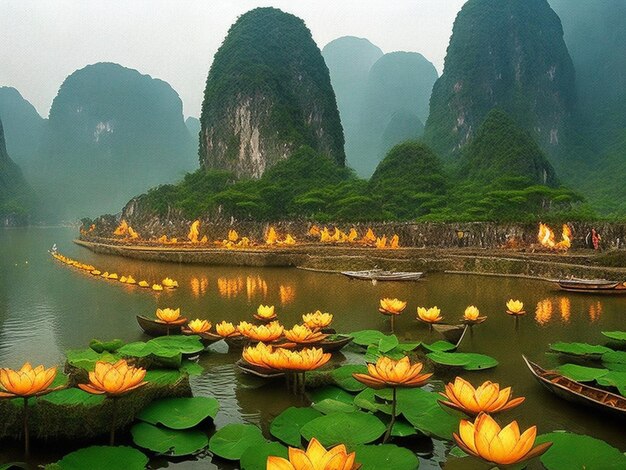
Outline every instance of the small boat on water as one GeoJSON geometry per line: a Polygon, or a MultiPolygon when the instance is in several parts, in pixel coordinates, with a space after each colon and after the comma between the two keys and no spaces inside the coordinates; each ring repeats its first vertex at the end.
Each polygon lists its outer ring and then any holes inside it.
{"type": "Polygon", "coordinates": [[[559,289],[570,292],[601,294],[608,294],[612,295],[619,294],[626,294],[626,282],[612,281],[601,279],[582,279],[573,278],[569,279],[563,279],[556,281],[559,289]]]}
{"type": "Polygon", "coordinates": [[[551,370],[546,370],[522,356],[527,366],[535,378],[547,389],[559,397],[574,403],[586,405],[609,413],[622,419],[626,419],[626,398],[620,395],[586,385],[570,379],[555,371],[551,370]]]}
{"type": "Polygon", "coordinates": [[[422,276],[424,272],[412,272],[390,271],[379,269],[372,269],[374,270],[354,271],[343,271],[340,273],[351,279],[381,281],[418,281],[422,276]]]}

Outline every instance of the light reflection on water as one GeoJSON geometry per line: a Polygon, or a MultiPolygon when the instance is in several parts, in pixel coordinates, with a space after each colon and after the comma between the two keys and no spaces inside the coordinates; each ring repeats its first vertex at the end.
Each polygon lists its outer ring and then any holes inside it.
{"type": "MultiPolygon", "coordinates": [[[[395,297],[408,301],[408,308],[395,322],[396,333],[401,339],[434,341],[440,338],[415,320],[417,306],[438,305],[446,321],[453,322],[460,318],[466,306],[475,304],[488,319],[474,328],[461,347],[461,351],[489,354],[501,362],[497,368],[465,375],[475,383],[488,379],[513,386],[516,395],[527,396],[521,412],[510,412],[505,417],[519,420],[522,427],[537,423],[541,432],[562,429],[593,435],[626,450],[626,437],[619,422],[568,404],[544,391],[523,367],[521,353],[549,367],[557,364],[557,358],[545,354],[550,343],[559,341],[604,342],[601,331],[625,330],[626,297],[599,297],[561,293],[548,283],[522,279],[434,274],[417,283],[377,283],[351,281],[341,276],[275,268],[215,267],[146,262],[94,254],[70,242],[75,233],[68,229],[30,229],[0,230],[0,366],[19,367],[26,360],[51,366],[62,361],[65,349],[84,348],[94,336],[103,339],[119,338],[126,341],[145,339],[135,320],[135,314],[152,315],[157,307],[180,307],[187,318],[204,318],[213,322],[249,320],[260,303],[275,305],[281,322],[289,327],[300,321],[303,313],[319,309],[335,314],[334,327],[339,331],[389,328],[388,320],[376,312],[381,297],[395,297]],[[179,281],[180,289],[157,293],[92,276],[54,261],[45,251],[56,241],[61,253],[108,271],[154,282],[167,276],[179,281]],[[517,322],[504,313],[505,303],[510,297],[524,301],[528,314],[517,322]]],[[[297,404],[292,396],[286,394],[281,381],[268,384],[240,373],[233,365],[239,354],[227,353],[224,343],[217,343],[201,360],[206,369],[205,375],[191,380],[194,394],[216,396],[222,406],[216,420],[217,427],[229,422],[259,423],[266,432],[269,421],[285,408],[297,404]]],[[[452,380],[455,374],[450,371],[437,371],[439,380],[452,380]]]]}

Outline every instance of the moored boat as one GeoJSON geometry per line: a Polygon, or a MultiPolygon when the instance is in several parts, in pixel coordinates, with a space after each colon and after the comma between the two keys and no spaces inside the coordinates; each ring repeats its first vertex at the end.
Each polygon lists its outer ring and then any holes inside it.
{"type": "Polygon", "coordinates": [[[137,322],[146,334],[153,337],[160,336],[164,336],[170,334],[181,334],[181,324],[169,324],[145,317],[141,315],[136,315],[137,322]]]}
{"type": "Polygon", "coordinates": [[[556,371],[543,369],[537,364],[522,356],[527,366],[538,382],[551,392],[560,397],[571,402],[586,405],[596,409],[601,410],[622,418],[626,418],[626,398],[620,395],[604,390],[600,389],[569,379],[556,371]]]}
{"type": "Polygon", "coordinates": [[[559,289],[570,292],[582,293],[605,294],[613,295],[616,294],[626,294],[626,282],[612,281],[601,279],[579,279],[574,278],[570,279],[564,279],[556,281],[559,289]]]}
{"type": "Polygon", "coordinates": [[[388,281],[414,281],[419,280],[422,276],[424,272],[411,272],[391,271],[387,271],[379,269],[372,269],[374,270],[354,271],[343,271],[340,273],[352,279],[363,280],[388,281]]]}

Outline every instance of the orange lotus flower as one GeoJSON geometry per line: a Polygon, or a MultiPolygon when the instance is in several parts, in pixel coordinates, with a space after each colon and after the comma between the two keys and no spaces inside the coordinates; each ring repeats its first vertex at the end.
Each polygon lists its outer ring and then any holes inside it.
{"type": "Polygon", "coordinates": [[[170,324],[179,325],[184,323],[188,320],[185,318],[180,316],[180,308],[175,309],[167,308],[162,309],[156,309],[156,316],[160,322],[170,324]]]}
{"type": "Polygon", "coordinates": [[[276,340],[282,336],[284,328],[276,320],[266,325],[253,325],[247,322],[240,322],[237,329],[242,335],[253,341],[267,342],[271,342],[276,340]]]}
{"type": "Polygon", "coordinates": [[[136,280],[131,276],[129,275],[126,280],[126,284],[136,284],[136,280]]]}
{"type": "Polygon", "coordinates": [[[128,225],[125,219],[122,219],[120,224],[119,225],[115,230],[113,234],[117,236],[123,236],[127,234],[128,230],[128,225]]]}
{"type": "Polygon", "coordinates": [[[168,277],[164,278],[161,283],[163,287],[170,288],[170,289],[178,287],[178,282],[168,277]]]}
{"type": "Polygon", "coordinates": [[[320,231],[319,227],[315,225],[314,225],[309,229],[308,234],[311,236],[319,236],[321,232],[320,231]]]}
{"type": "Polygon", "coordinates": [[[283,242],[284,245],[294,245],[296,244],[296,240],[295,239],[291,234],[287,234],[284,241],[283,242]]]}
{"type": "Polygon", "coordinates": [[[49,388],[55,377],[57,372],[56,366],[45,370],[43,365],[32,368],[31,364],[27,362],[18,370],[14,370],[7,368],[0,369],[0,398],[10,398],[21,397],[26,398],[45,394],[53,390],[49,388]]]}
{"type": "Polygon", "coordinates": [[[401,301],[396,298],[392,299],[388,298],[384,298],[380,300],[379,312],[380,312],[386,315],[398,315],[407,307],[407,302],[401,301]]]}
{"type": "Polygon", "coordinates": [[[320,234],[320,242],[325,243],[331,242],[334,241],[332,236],[331,236],[327,227],[324,227],[320,234]]]}
{"type": "Polygon", "coordinates": [[[302,372],[316,369],[327,363],[331,357],[331,353],[324,353],[321,348],[307,348],[297,351],[293,351],[281,348],[274,348],[259,342],[256,346],[244,348],[242,355],[244,359],[249,363],[260,367],[269,369],[290,372],[302,372]]]}
{"type": "Polygon", "coordinates": [[[245,347],[242,352],[242,356],[244,360],[250,364],[258,366],[264,368],[273,368],[271,365],[272,361],[271,359],[271,355],[273,352],[273,348],[261,342],[260,342],[253,346],[245,347]]]}
{"type": "Polygon", "coordinates": [[[232,242],[236,242],[239,238],[239,236],[237,232],[233,229],[234,230],[229,230],[228,235],[228,240],[232,242]]]}
{"type": "Polygon", "coordinates": [[[117,280],[118,278],[118,274],[116,273],[113,273],[109,274],[107,278],[113,280],[117,280]]]}
{"type": "Polygon", "coordinates": [[[304,325],[296,325],[290,330],[284,330],[284,335],[289,341],[300,344],[311,343],[315,343],[323,341],[329,335],[321,333],[312,331],[308,326],[304,325]]]}
{"type": "Polygon", "coordinates": [[[166,235],[163,235],[157,239],[157,242],[162,243],[167,243],[168,241],[168,239],[166,235]]]}
{"type": "Polygon", "coordinates": [[[471,321],[476,321],[479,317],[479,310],[477,307],[473,306],[469,306],[465,309],[463,318],[466,320],[471,321]]]}
{"type": "Polygon", "coordinates": [[[457,445],[465,452],[495,465],[512,465],[525,461],[543,454],[553,444],[549,442],[541,444],[533,448],[536,436],[536,426],[532,426],[521,434],[516,420],[502,428],[488,414],[481,413],[473,423],[462,419],[459,426],[459,435],[452,433],[457,445]]]}
{"type": "Polygon", "coordinates": [[[234,325],[229,322],[223,321],[215,325],[215,327],[217,334],[224,338],[229,337],[240,336],[240,333],[234,325]]]}
{"type": "Polygon", "coordinates": [[[259,305],[258,309],[257,307],[257,313],[253,316],[259,320],[271,320],[275,318],[276,318],[275,310],[274,306],[269,306],[259,305]]]}
{"type": "Polygon", "coordinates": [[[188,328],[191,332],[196,333],[204,333],[210,330],[212,325],[211,323],[206,320],[195,319],[195,320],[190,321],[188,324],[188,328]]]}
{"type": "Polygon", "coordinates": [[[331,323],[333,319],[333,315],[329,313],[323,313],[318,309],[315,313],[302,314],[302,319],[305,325],[309,327],[311,330],[320,329],[328,327],[331,323]]]}
{"type": "Polygon", "coordinates": [[[399,236],[396,234],[394,234],[390,241],[389,248],[394,249],[400,248],[399,247],[399,236]]]}
{"type": "Polygon", "coordinates": [[[362,240],[363,242],[368,243],[373,243],[378,239],[371,228],[368,228],[368,229],[362,240]]]}
{"type": "Polygon", "coordinates": [[[102,274],[100,270],[95,269],[90,272],[93,275],[98,276],[102,274]]]}
{"type": "Polygon", "coordinates": [[[126,276],[122,276],[119,278],[119,282],[124,283],[128,282],[127,281],[127,277],[126,276]]]}
{"type": "Polygon", "coordinates": [[[128,226],[128,235],[129,235],[131,239],[135,240],[140,238],[140,234],[134,230],[131,226],[128,226]]]}
{"type": "Polygon", "coordinates": [[[445,387],[445,392],[439,392],[442,396],[446,397],[449,401],[441,401],[442,404],[458,410],[470,415],[477,415],[481,412],[491,413],[495,413],[507,410],[515,407],[521,404],[526,398],[520,397],[510,400],[511,388],[507,387],[501,390],[499,384],[487,381],[475,389],[469,382],[460,377],[456,377],[454,383],[448,383],[445,387]]]}
{"type": "Polygon", "coordinates": [[[375,244],[377,249],[382,249],[386,248],[387,243],[387,239],[385,235],[383,237],[377,238],[375,244]]]}
{"type": "Polygon", "coordinates": [[[159,284],[153,284],[152,286],[152,290],[155,291],[163,291],[163,286],[159,284]]]}
{"type": "Polygon", "coordinates": [[[516,300],[510,299],[506,304],[507,308],[506,312],[510,315],[522,315],[526,313],[523,309],[523,302],[516,300]]]}
{"type": "Polygon", "coordinates": [[[140,287],[145,288],[149,288],[150,286],[150,285],[147,281],[143,280],[138,283],[139,288],[140,287]]]}
{"type": "Polygon", "coordinates": [[[418,319],[424,322],[432,324],[433,323],[438,323],[444,318],[440,315],[441,311],[437,306],[426,309],[426,308],[422,307],[418,307],[417,310],[418,319]]]}
{"type": "Polygon", "coordinates": [[[316,438],[312,438],[308,445],[306,452],[300,449],[289,447],[289,460],[280,457],[272,456],[267,457],[266,470],[355,470],[361,466],[355,463],[355,452],[347,453],[345,445],[341,444],[334,447],[327,451],[317,440],[316,438]]]}
{"type": "Polygon", "coordinates": [[[140,387],[146,384],[144,380],[146,373],[146,369],[129,366],[125,360],[122,359],[114,364],[102,361],[96,362],[94,371],[89,372],[89,384],[77,384],[81,389],[92,394],[106,394],[110,396],[118,396],[140,387]]]}
{"type": "Polygon", "coordinates": [[[431,373],[420,374],[424,365],[420,362],[411,365],[409,358],[405,356],[401,359],[397,361],[385,356],[381,356],[375,364],[368,364],[368,374],[357,373],[353,374],[354,378],[369,387],[377,389],[388,387],[419,387],[425,384],[432,375],[431,373]]]}
{"type": "Polygon", "coordinates": [[[198,243],[199,230],[200,226],[200,220],[196,220],[191,224],[189,232],[187,236],[191,243],[198,243]]]}
{"type": "Polygon", "coordinates": [[[278,240],[278,236],[275,229],[274,228],[270,226],[268,230],[267,234],[265,238],[265,243],[268,245],[274,245],[278,240]]]}

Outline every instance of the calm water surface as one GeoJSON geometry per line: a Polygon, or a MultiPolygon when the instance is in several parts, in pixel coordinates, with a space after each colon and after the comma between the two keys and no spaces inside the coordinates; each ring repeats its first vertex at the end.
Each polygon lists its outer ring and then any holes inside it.
{"type": "MultiPolygon", "coordinates": [[[[348,280],[339,275],[313,273],[294,269],[215,267],[137,261],[95,254],[71,243],[76,231],[65,228],[0,229],[0,367],[19,367],[27,360],[36,364],[62,365],[65,350],[86,347],[91,338],[133,340],[146,339],[135,320],[135,314],[152,315],[156,307],[181,307],[186,317],[234,321],[249,320],[259,303],[275,305],[282,323],[289,326],[299,321],[301,314],[318,309],[334,313],[334,327],[341,332],[363,329],[388,329],[388,322],[376,311],[380,297],[397,297],[408,301],[407,311],[396,321],[396,333],[403,340],[422,339],[432,341],[440,338],[415,321],[416,306],[440,306],[445,320],[458,319],[467,305],[474,304],[489,318],[464,340],[459,351],[484,353],[495,357],[501,364],[495,369],[464,374],[473,384],[488,379],[513,386],[515,394],[526,396],[525,404],[506,415],[525,426],[537,423],[540,433],[558,429],[587,434],[607,441],[622,451],[626,450],[626,434],[619,422],[560,400],[541,388],[522,364],[522,353],[547,366],[557,365],[557,359],[545,354],[549,343],[563,340],[603,343],[601,331],[626,329],[626,297],[603,297],[562,294],[546,283],[531,280],[436,274],[419,283],[372,283],[348,280]],[[155,282],[167,276],[178,280],[180,289],[157,293],[104,280],[62,265],[51,258],[46,250],[56,242],[60,252],[101,269],[155,282]],[[528,312],[515,329],[515,321],[504,313],[504,304],[510,297],[522,299],[528,312]]],[[[218,427],[230,422],[250,422],[267,429],[269,421],[287,407],[299,403],[284,391],[282,382],[272,385],[240,374],[232,364],[240,357],[219,342],[201,360],[207,371],[203,376],[191,379],[195,395],[213,395],[220,401],[221,410],[215,422],[218,427]]],[[[224,468],[225,463],[212,464],[207,457],[195,462],[154,462],[159,466],[174,468],[224,468]]],[[[21,443],[2,442],[0,446],[0,462],[21,459],[21,443]]],[[[35,456],[34,463],[52,462],[72,448],[51,449],[49,445],[44,452],[35,456]]],[[[355,360],[354,355],[338,356],[337,362],[355,360]]],[[[445,450],[442,444],[436,443],[434,453],[441,455],[445,450]]],[[[451,380],[455,375],[437,375],[440,380],[451,380]]],[[[420,468],[433,467],[433,463],[423,461],[420,468]]]]}

